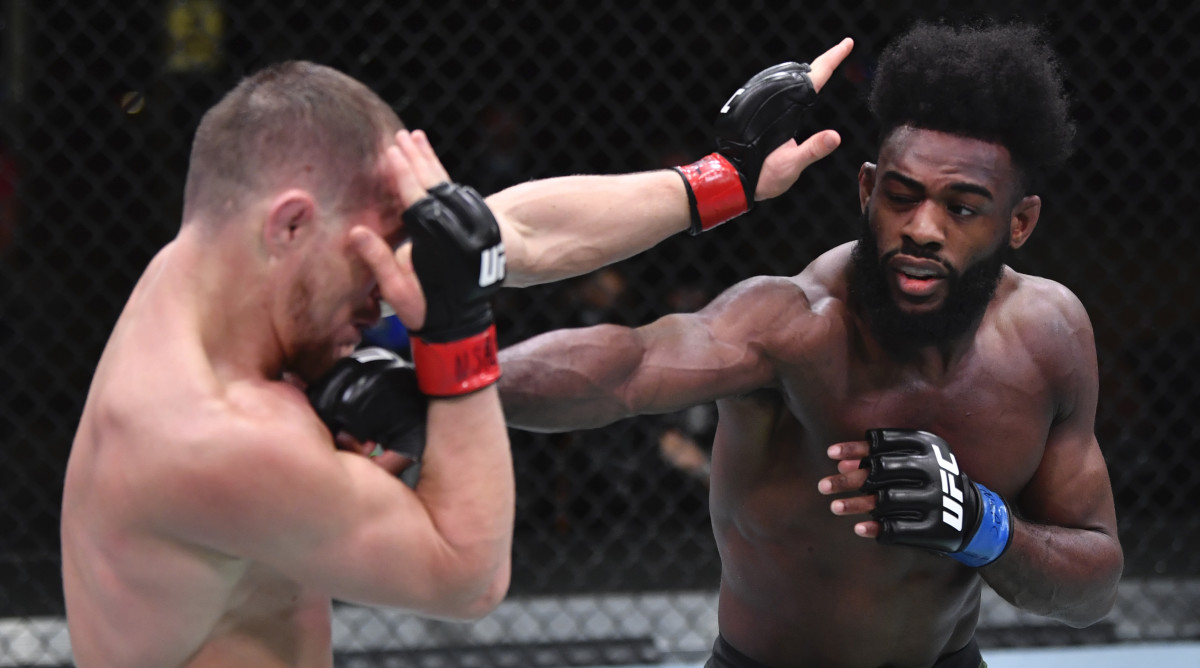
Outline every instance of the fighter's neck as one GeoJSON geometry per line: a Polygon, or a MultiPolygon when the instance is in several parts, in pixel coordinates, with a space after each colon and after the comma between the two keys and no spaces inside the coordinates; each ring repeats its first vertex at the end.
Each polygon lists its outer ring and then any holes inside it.
{"type": "Polygon", "coordinates": [[[241,243],[229,243],[224,240],[198,237],[182,233],[161,252],[165,284],[183,300],[191,314],[203,348],[217,375],[235,378],[250,376],[275,378],[280,374],[283,354],[271,320],[272,309],[261,262],[250,256],[254,251],[241,243]]]}

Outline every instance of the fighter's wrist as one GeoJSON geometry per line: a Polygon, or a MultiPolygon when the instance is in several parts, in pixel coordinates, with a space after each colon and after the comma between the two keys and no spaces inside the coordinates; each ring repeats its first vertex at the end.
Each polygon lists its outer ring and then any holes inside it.
{"type": "Polygon", "coordinates": [[[411,346],[419,390],[428,396],[443,397],[457,396],[470,393],[495,383],[500,377],[495,326],[491,324],[482,332],[457,340],[445,342],[432,342],[417,336],[412,339],[411,346]]]}
{"type": "Polygon", "coordinates": [[[691,215],[690,234],[695,235],[713,228],[748,211],[752,204],[747,198],[740,174],[731,162],[719,153],[713,153],[693,163],[674,168],[683,179],[688,196],[691,215]]]}
{"type": "Polygon", "coordinates": [[[996,493],[977,483],[972,483],[978,491],[980,498],[980,521],[975,533],[964,547],[957,552],[947,555],[966,565],[973,567],[980,567],[991,563],[997,559],[1008,549],[1013,537],[1013,516],[1006,502],[996,493]]]}

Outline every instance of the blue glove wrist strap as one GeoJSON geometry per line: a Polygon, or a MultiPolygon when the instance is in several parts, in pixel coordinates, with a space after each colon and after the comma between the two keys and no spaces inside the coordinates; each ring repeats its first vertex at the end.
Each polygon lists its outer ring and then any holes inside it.
{"type": "Polygon", "coordinates": [[[978,528],[968,544],[959,551],[948,555],[968,566],[977,567],[986,565],[994,561],[1007,549],[1012,537],[1012,518],[1007,505],[1000,496],[978,483],[974,483],[979,492],[982,517],[978,528]]]}

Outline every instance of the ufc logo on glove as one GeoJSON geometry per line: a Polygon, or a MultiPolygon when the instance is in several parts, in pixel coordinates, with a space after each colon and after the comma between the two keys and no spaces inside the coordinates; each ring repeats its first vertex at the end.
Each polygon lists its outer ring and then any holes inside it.
{"type": "Polygon", "coordinates": [[[501,282],[506,277],[505,251],[502,243],[484,250],[481,254],[480,271],[478,285],[482,288],[501,282]]]}
{"type": "Polygon", "coordinates": [[[963,490],[956,485],[959,469],[954,455],[946,450],[944,458],[942,449],[936,442],[932,446],[934,455],[940,467],[943,510],[942,521],[957,531],[961,531],[963,522],[963,490]]]}
{"type": "Polygon", "coordinates": [[[939,436],[925,431],[906,429],[874,429],[867,431],[870,453],[860,464],[869,471],[861,490],[876,495],[876,505],[871,516],[882,525],[877,540],[882,543],[904,545],[933,550],[973,567],[985,566],[1001,556],[1010,544],[1013,528],[1013,517],[1006,502],[995,492],[971,480],[960,468],[949,444],[939,436]]]}

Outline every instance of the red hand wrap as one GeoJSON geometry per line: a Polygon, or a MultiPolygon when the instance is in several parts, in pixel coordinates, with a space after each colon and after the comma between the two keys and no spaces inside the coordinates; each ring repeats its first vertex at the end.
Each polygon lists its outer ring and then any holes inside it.
{"type": "Polygon", "coordinates": [[[718,153],[713,153],[694,163],[676,168],[687,185],[692,214],[691,234],[709,230],[747,211],[749,208],[742,182],[737,170],[727,159],[718,153]]]}
{"type": "Polygon", "coordinates": [[[485,331],[467,338],[445,343],[431,343],[415,337],[410,340],[419,389],[426,395],[446,397],[466,394],[493,384],[500,377],[495,326],[491,325],[485,331]]]}

